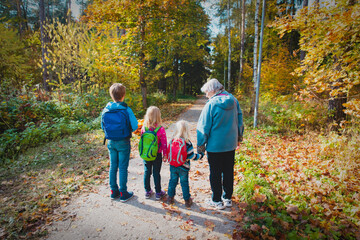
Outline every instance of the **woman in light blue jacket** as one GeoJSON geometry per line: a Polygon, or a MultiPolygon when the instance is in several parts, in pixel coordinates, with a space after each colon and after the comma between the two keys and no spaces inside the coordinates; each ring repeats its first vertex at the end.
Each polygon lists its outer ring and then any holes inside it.
{"type": "Polygon", "coordinates": [[[212,191],[212,198],[207,201],[210,206],[220,210],[232,206],[231,198],[233,193],[234,173],[235,150],[242,140],[243,132],[244,128],[243,123],[242,111],[236,98],[232,95],[224,90],[223,85],[216,79],[212,79],[203,85],[201,91],[206,93],[206,97],[209,98],[201,113],[197,126],[197,137],[198,153],[207,151],[207,155],[210,169],[210,183],[212,191]]]}

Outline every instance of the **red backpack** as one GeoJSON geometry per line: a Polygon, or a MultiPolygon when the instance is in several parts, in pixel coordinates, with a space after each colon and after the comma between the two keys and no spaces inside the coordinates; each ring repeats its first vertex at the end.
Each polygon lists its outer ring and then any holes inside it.
{"type": "Polygon", "coordinates": [[[169,164],[175,167],[177,167],[181,166],[186,162],[187,156],[187,149],[185,140],[181,138],[174,138],[176,139],[172,139],[169,145],[168,150],[168,160],[169,164]]]}

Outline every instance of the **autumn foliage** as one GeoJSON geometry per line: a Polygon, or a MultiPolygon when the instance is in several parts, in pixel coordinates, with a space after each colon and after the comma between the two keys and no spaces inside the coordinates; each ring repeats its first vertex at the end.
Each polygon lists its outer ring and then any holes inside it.
{"type": "Polygon", "coordinates": [[[352,1],[341,0],[331,4],[318,5],[302,8],[295,17],[290,16],[280,18],[272,25],[279,29],[280,36],[293,30],[297,30],[301,33],[300,44],[300,49],[306,53],[305,58],[299,67],[295,70],[296,74],[304,77],[305,88],[302,90],[302,94],[316,98],[325,98],[329,99],[340,98],[346,98],[346,113],[358,117],[359,115],[359,92],[357,87],[360,83],[360,56],[358,52],[360,48],[359,41],[360,37],[358,33],[360,25],[360,4],[352,1]]]}
{"type": "Polygon", "coordinates": [[[323,239],[334,238],[354,239],[360,237],[360,195],[360,177],[359,173],[360,163],[360,157],[354,146],[360,142],[355,139],[349,140],[347,148],[342,147],[346,138],[335,134],[324,140],[315,134],[282,136],[273,135],[263,130],[252,130],[247,134],[253,136],[247,140],[238,153],[237,158],[238,163],[237,168],[238,193],[237,197],[240,203],[239,207],[246,210],[241,211],[244,221],[239,223],[239,227],[234,234],[236,239],[247,238],[277,239],[297,237],[323,239]]]}

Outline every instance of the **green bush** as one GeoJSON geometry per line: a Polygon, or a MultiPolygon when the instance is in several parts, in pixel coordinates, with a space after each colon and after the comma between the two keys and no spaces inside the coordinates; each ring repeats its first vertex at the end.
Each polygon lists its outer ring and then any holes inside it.
{"type": "MultiPolygon", "coordinates": [[[[101,91],[98,93],[87,93],[83,94],[65,93],[52,93],[52,100],[44,101],[40,101],[37,97],[36,92],[32,92],[16,97],[10,97],[2,96],[3,101],[0,104],[0,115],[1,119],[0,124],[0,159],[7,158],[14,158],[20,153],[31,147],[35,147],[42,143],[60,138],[64,136],[86,131],[100,128],[100,115],[102,110],[111,99],[107,91],[101,91]]],[[[136,116],[139,117],[144,113],[142,106],[141,95],[134,93],[127,93],[125,100],[133,110],[136,116]]]]}
{"type": "Polygon", "coordinates": [[[147,99],[148,101],[148,105],[151,106],[159,106],[164,104],[168,102],[169,102],[168,96],[163,93],[158,91],[158,92],[153,93],[149,94],[147,99]]]}
{"type": "MultiPolygon", "coordinates": [[[[36,92],[30,92],[25,95],[21,95],[17,97],[9,96],[0,96],[3,100],[0,104],[0,159],[7,158],[14,159],[20,153],[29,148],[37,146],[42,143],[60,138],[66,135],[70,135],[94,129],[100,129],[101,113],[108,102],[112,100],[107,91],[101,91],[96,93],[92,92],[81,94],[58,92],[52,93],[52,99],[45,101],[40,101],[36,92]]],[[[125,97],[125,101],[132,110],[137,118],[142,118],[145,112],[142,106],[141,94],[128,92],[125,97]]],[[[149,103],[159,106],[167,102],[167,96],[161,93],[154,93],[149,95],[149,103]]]]}
{"type": "Polygon", "coordinates": [[[325,126],[326,126],[327,116],[327,112],[326,107],[322,104],[313,101],[303,102],[298,101],[294,99],[290,96],[282,96],[275,99],[273,97],[265,95],[261,98],[260,102],[259,111],[260,115],[259,119],[260,124],[264,124],[272,126],[274,131],[287,132],[285,131],[298,132],[303,132],[306,130],[319,130],[325,126]]]}

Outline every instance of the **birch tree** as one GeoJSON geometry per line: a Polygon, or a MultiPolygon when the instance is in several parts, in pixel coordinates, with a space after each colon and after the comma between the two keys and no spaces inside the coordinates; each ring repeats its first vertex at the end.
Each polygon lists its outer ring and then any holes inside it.
{"type": "Polygon", "coordinates": [[[256,98],[255,102],[254,119],[254,127],[258,126],[257,125],[257,119],[259,102],[260,86],[261,67],[262,61],[262,51],[264,32],[264,25],[265,13],[266,0],[263,0],[262,13],[261,31],[260,38],[260,47],[259,51],[258,70],[256,82],[256,98]]]}
{"type": "Polygon", "coordinates": [[[228,26],[228,87],[228,91],[232,90],[231,89],[231,27],[230,10],[230,0],[228,0],[227,5],[227,20],[228,26]]]}
{"type": "Polygon", "coordinates": [[[243,64],[244,60],[243,55],[244,57],[245,41],[245,8],[246,8],[245,4],[245,0],[241,0],[241,19],[240,36],[241,40],[240,53],[240,61],[239,78],[239,84],[241,84],[241,80],[243,71],[243,64]]]}
{"type": "Polygon", "coordinates": [[[255,101],[255,94],[257,86],[257,63],[258,65],[257,59],[258,41],[258,35],[259,17],[259,10],[260,0],[256,0],[255,8],[254,29],[254,40],[253,59],[253,75],[254,91],[252,99],[251,110],[250,108],[250,113],[251,115],[254,111],[255,101]]]}

